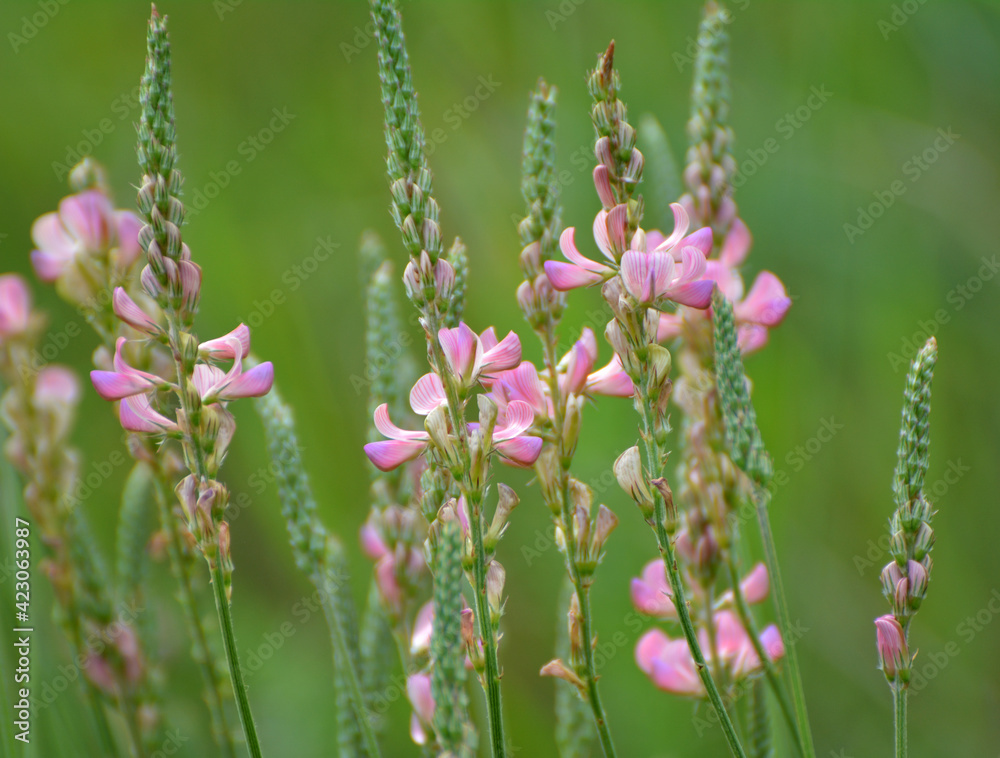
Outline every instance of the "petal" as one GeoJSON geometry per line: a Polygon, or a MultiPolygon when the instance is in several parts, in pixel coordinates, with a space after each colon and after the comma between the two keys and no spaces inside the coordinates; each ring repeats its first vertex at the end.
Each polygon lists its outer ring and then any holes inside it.
{"type": "Polygon", "coordinates": [[[578,342],[583,344],[587,351],[591,359],[592,364],[598,359],[598,350],[597,341],[593,330],[589,327],[584,327],[581,332],[581,336],[578,342]]]}
{"type": "MultiPolygon", "coordinates": [[[[618,204],[607,215],[606,223],[607,227],[608,238],[612,246],[612,250],[624,250],[627,248],[626,239],[626,230],[628,219],[627,211],[628,211],[627,205],[623,204],[618,204]]],[[[612,255],[608,256],[612,261],[617,259],[612,255]]]]}
{"type": "Polygon", "coordinates": [[[458,377],[464,379],[473,378],[480,363],[483,349],[478,337],[463,321],[458,327],[452,329],[442,328],[439,332],[439,339],[443,352],[451,370],[458,377]]]}
{"type": "Polygon", "coordinates": [[[426,373],[414,385],[410,393],[410,405],[414,412],[420,415],[425,416],[439,406],[447,403],[447,397],[440,377],[433,373],[426,373]]]}
{"type": "Polygon", "coordinates": [[[412,675],[407,680],[407,695],[417,715],[426,723],[432,723],[435,706],[432,692],[431,679],[429,675],[421,673],[412,675]]]}
{"type": "Polygon", "coordinates": [[[742,354],[750,354],[762,348],[768,342],[768,332],[767,328],[759,325],[748,324],[746,325],[741,325],[738,330],[738,342],[742,354]]]}
{"type": "Polygon", "coordinates": [[[479,335],[479,338],[484,351],[488,351],[495,347],[498,343],[494,327],[490,326],[479,335]]]}
{"type": "Polygon", "coordinates": [[[26,282],[21,276],[14,274],[0,275],[0,335],[9,335],[23,332],[28,326],[31,306],[30,295],[26,282]]]}
{"type": "Polygon", "coordinates": [[[693,281],[702,278],[706,271],[707,264],[706,259],[702,251],[695,247],[689,246],[681,249],[681,272],[679,278],[683,282],[693,281]]]}
{"type": "Polygon", "coordinates": [[[572,264],[555,261],[545,261],[544,266],[545,272],[553,288],[559,291],[566,291],[599,283],[605,278],[600,274],[572,264]]]}
{"type": "Polygon", "coordinates": [[[79,241],[87,252],[98,252],[107,249],[114,224],[114,212],[108,197],[98,190],[88,190],[65,198],[59,203],[59,217],[70,236],[79,241]]]}
{"type": "Polygon", "coordinates": [[[543,441],[541,437],[527,436],[523,436],[497,443],[496,450],[502,457],[502,462],[517,467],[527,468],[534,464],[542,449],[543,441]]]}
{"type": "Polygon", "coordinates": [[[90,373],[92,383],[98,394],[105,400],[118,400],[135,395],[149,392],[157,386],[144,377],[134,373],[126,373],[95,370],[90,373]]]}
{"type": "Polygon", "coordinates": [[[493,439],[498,442],[511,439],[520,435],[530,427],[534,420],[534,412],[528,404],[518,399],[510,402],[502,425],[498,425],[494,432],[493,439]]]}
{"type": "Polygon", "coordinates": [[[432,602],[427,602],[420,608],[414,622],[413,630],[411,640],[411,652],[415,654],[420,654],[429,650],[432,632],[434,613],[434,607],[432,602]]]}
{"type": "Polygon", "coordinates": [[[513,368],[519,364],[521,357],[521,345],[518,335],[511,330],[501,341],[492,348],[485,351],[482,356],[481,365],[482,370],[500,371],[513,368]]]}
{"type": "Polygon", "coordinates": [[[417,457],[423,452],[427,445],[425,441],[389,440],[369,443],[364,446],[365,453],[376,468],[384,472],[389,472],[405,462],[412,460],[417,457]]]}
{"type": "Polygon", "coordinates": [[[544,388],[535,366],[528,361],[524,361],[516,369],[504,373],[501,381],[503,386],[508,390],[509,400],[518,400],[528,403],[534,411],[537,417],[543,417],[547,415],[547,403],[544,388]]]}
{"type": "Polygon", "coordinates": [[[760,634],[760,641],[769,658],[773,661],[777,661],[785,655],[785,647],[778,628],[774,625],[770,625],[760,634]]]}
{"type": "Polygon", "coordinates": [[[637,665],[643,672],[650,674],[653,669],[654,662],[660,658],[665,651],[671,640],[661,629],[650,629],[637,642],[634,655],[637,665]]]}
{"type": "Polygon", "coordinates": [[[764,563],[757,563],[751,572],[742,580],[740,585],[743,594],[747,602],[752,604],[759,603],[765,600],[769,591],[769,580],[767,568],[764,563]]]}
{"type": "Polygon", "coordinates": [[[681,332],[681,318],[675,314],[661,313],[658,326],[657,335],[657,341],[660,342],[679,336],[681,332]]]}
{"type": "Polygon", "coordinates": [[[388,550],[378,531],[370,522],[366,522],[361,528],[359,534],[359,541],[366,556],[374,560],[379,560],[388,554],[388,550]]]}
{"type": "Polygon", "coordinates": [[[573,346],[570,351],[565,374],[561,379],[562,391],[566,393],[581,394],[587,384],[588,376],[593,366],[594,359],[582,340],[578,340],[573,346]]]}
{"type": "Polygon", "coordinates": [[[734,316],[740,321],[760,324],[766,326],[776,326],[782,321],[792,302],[787,295],[784,286],[778,277],[769,271],[762,271],[758,275],[752,287],[743,301],[734,306],[734,316]]]}
{"type": "Polygon", "coordinates": [[[136,369],[128,365],[122,357],[121,353],[128,340],[124,337],[119,337],[116,343],[116,348],[113,360],[113,365],[116,371],[120,373],[132,374],[147,379],[152,386],[159,386],[167,383],[162,378],[154,374],[136,369]]]}
{"type": "MultiPolygon", "coordinates": [[[[689,662],[674,654],[670,660],[656,660],[653,665],[651,677],[655,685],[662,690],[683,696],[700,697],[704,692],[704,688],[695,670],[693,660],[689,662]]],[[[686,642],[682,640],[677,640],[670,644],[674,647],[678,647],[678,642],[686,647],[686,642]]]]}
{"type": "Polygon", "coordinates": [[[710,305],[715,283],[708,279],[702,279],[697,281],[681,284],[670,288],[665,294],[667,298],[677,303],[700,309],[705,309],[710,305]]]}
{"type": "Polygon", "coordinates": [[[219,368],[206,363],[200,363],[195,366],[192,377],[192,381],[201,397],[205,397],[214,392],[226,382],[226,373],[219,368]]]}
{"type": "Polygon", "coordinates": [[[677,271],[672,253],[655,251],[648,254],[650,269],[649,275],[651,283],[653,298],[658,297],[668,290],[672,283],[680,279],[681,275],[677,271]]]}
{"type": "Polygon", "coordinates": [[[152,433],[156,434],[179,430],[177,424],[151,408],[148,395],[135,395],[123,399],[119,406],[119,417],[123,428],[129,431],[152,433]]]}
{"type": "Polygon", "coordinates": [[[652,262],[649,254],[633,250],[628,250],[623,255],[621,261],[620,276],[627,291],[634,297],[641,302],[647,303],[652,300],[651,264],[652,262]]]}
{"type": "Polygon", "coordinates": [[[123,321],[137,330],[150,335],[158,335],[161,330],[158,324],[137,305],[122,287],[116,287],[113,294],[112,303],[115,314],[123,321]]]}
{"type": "Polygon", "coordinates": [[[743,297],[744,292],[742,279],[736,270],[727,266],[718,260],[706,261],[705,278],[715,281],[724,295],[731,301],[735,303],[743,297]]]}
{"type": "Polygon", "coordinates": [[[269,392],[273,384],[273,365],[269,360],[259,364],[248,371],[242,372],[233,377],[219,390],[218,395],[219,399],[228,400],[253,397],[261,397],[269,392]]]}
{"type": "Polygon", "coordinates": [[[233,339],[237,340],[239,344],[241,357],[249,354],[251,341],[250,329],[242,323],[224,336],[203,342],[199,346],[199,351],[214,360],[232,360],[236,357],[234,348],[233,339]]]}
{"type": "Polygon", "coordinates": [[[622,368],[620,357],[615,355],[608,364],[588,377],[586,388],[586,393],[615,397],[632,397],[634,390],[632,380],[622,368]]]}
{"type": "Polygon", "coordinates": [[[34,243],[41,251],[52,258],[52,260],[67,261],[72,258],[77,248],[77,243],[67,232],[56,212],[52,212],[43,215],[34,221],[31,230],[31,236],[34,243]]]}
{"type": "Polygon", "coordinates": [[[59,278],[71,259],[71,256],[64,257],[60,254],[56,254],[48,250],[38,249],[32,251],[30,255],[31,262],[37,276],[44,282],[51,283],[59,278]]]}
{"type": "Polygon", "coordinates": [[[139,257],[142,251],[138,241],[138,234],[143,224],[135,214],[129,211],[116,211],[114,215],[118,242],[118,264],[121,269],[128,269],[139,257]]]}
{"type": "Polygon", "coordinates": [[[711,227],[704,227],[681,239],[675,247],[682,250],[687,247],[693,247],[697,249],[706,257],[710,255],[713,247],[713,236],[711,227]]]}
{"type": "Polygon", "coordinates": [[[737,217],[733,222],[723,244],[719,257],[720,262],[729,267],[737,267],[743,263],[746,258],[752,243],[752,237],[744,222],[737,217]]]}
{"type": "Polygon", "coordinates": [[[608,212],[603,210],[596,214],[593,224],[593,233],[596,244],[602,253],[610,260],[615,260],[612,250],[611,243],[608,234],[608,228],[607,224],[608,212]]]}
{"type": "Polygon", "coordinates": [[[416,431],[404,430],[394,425],[389,418],[388,408],[388,404],[382,404],[375,410],[374,417],[374,424],[377,430],[384,436],[392,440],[407,441],[417,441],[426,442],[429,438],[427,431],[416,431]]]}
{"type": "Polygon", "coordinates": [[[673,213],[675,222],[674,230],[666,239],[655,248],[655,251],[668,251],[676,245],[679,241],[685,237],[690,224],[687,212],[681,204],[677,203],[672,203],[670,207],[673,213]]]}
{"type": "Polygon", "coordinates": [[[65,367],[57,365],[48,365],[39,372],[35,385],[35,402],[41,405],[58,404],[71,406],[76,404],[80,395],[80,386],[76,376],[72,371],[65,367]]]}

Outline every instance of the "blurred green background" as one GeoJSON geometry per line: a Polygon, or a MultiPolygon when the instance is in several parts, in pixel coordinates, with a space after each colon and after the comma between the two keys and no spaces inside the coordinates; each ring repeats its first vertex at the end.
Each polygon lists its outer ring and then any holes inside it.
{"type": "MultiPolygon", "coordinates": [[[[911,700],[911,745],[918,756],[994,756],[1000,748],[1000,627],[1000,561],[997,244],[1000,233],[1000,12],[989,2],[732,2],[733,121],[744,182],[735,196],[756,241],[746,270],[771,269],[785,281],[795,305],[765,351],[749,361],[760,423],[778,467],[789,475],[771,506],[793,616],[805,631],[798,645],[819,756],[887,755],[892,739],[890,692],[876,666],[872,619],[886,610],[879,584],[904,375],[912,351],[932,330],[939,338],[928,487],[938,507],[932,588],[911,636],[928,683],[911,700]]],[[[205,273],[200,334],[216,336],[242,320],[254,324],[255,351],[275,363],[277,380],[297,411],[304,453],[326,520],[350,545],[359,600],[371,570],[355,545],[367,509],[366,404],[351,377],[364,376],[362,301],[356,250],[363,229],[378,229],[400,269],[405,258],[389,214],[374,47],[365,2],[173,1],[159,6],[171,19],[177,123],[188,200],[206,197],[204,210],[190,217],[184,236],[205,273]],[[266,146],[247,141],[267,127],[275,109],[294,116],[266,146]],[[338,244],[335,255],[318,263],[319,239],[338,244]]],[[[598,206],[590,180],[592,131],[583,74],[613,36],[630,114],[655,113],[682,161],[699,2],[405,2],[404,15],[425,129],[441,129],[431,157],[444,234],[465,239],[472,263],[467,319],[474,327],[522,328],[513,293],[518,281],[519,152],[528,92],[541,74],[560,89],[558,138],[565,224],[588,228],[598,206]],[[481,76],[494,91],[477,100],[481,76]]],[[[135,91],[142,70],[148,5],[143,2],[8,2],[0,3],[0,270],[29,272],[30,223],[66,195],[65,170],[81,147],[108,166],[120,206],[133,208],[135,91]]],[[[298,622],[290,610],[311,588],[293,565],[257,419],[248,403],[234,407],[241,428],[223,474],[233,492],[253,499],[233,525],[236,630],[244,657],[289,619],[296,629],[250,679],[250,692],[266,752],[275,757],[332,755],[331,664],[323,621],[298,622]]],[[[691,704],[656,691],[633,663],[628,582],[656,552],[651,533],[609,476],[610,463],[637,435],[629,403],[605,398],[587,412],[577,471],[622,518],[594,587],[599,639],[625,632],[629,645],[610,648],[600,675],[621,756],[725,755],[718,728],[699,731],[691,704]]],[[[562,562],[549,545],[549,518],[527,476],[501,471],[523,498],[500,550],[510,596],[501,653],[511,740],[523,756],[553,756],[553,682],[535,675],[552,654],[562,562]]],[[[165,566],[151,572],[161,591],[150,607],[167,663],[166,715],[185,738],[179,755],[211,755],[206,716],[165,566]]],[[[36,756],[94,756],[74,695],[35,715],[36,756]]],[[[120,431],[105,404],[88,392],[76,437],[91,466],[119,449],[120,431]]],[[[109,555],[124,465],[84,503],[109,555]]],[[[59,634],[50,627],[34,648],[42,682],[69,659],[59,634]]],[[[385,755],[414,755],[406,734],[409,706],[395,701],[385,755]]],[[[39,285],[36,298],[51,314],[53,336],[79,316],[39,285]]],[[[59,359],[86,368],[93,342],[86,328],[59,359]]],[[[598,300],[593,291],[572,297],[566,329],[575,329],[598,300]]],[[[36,607],[50,601],[43,579],[35,575],[36,607]]],[[[539,357],[529,333],[525,354],[539,357]]]]}

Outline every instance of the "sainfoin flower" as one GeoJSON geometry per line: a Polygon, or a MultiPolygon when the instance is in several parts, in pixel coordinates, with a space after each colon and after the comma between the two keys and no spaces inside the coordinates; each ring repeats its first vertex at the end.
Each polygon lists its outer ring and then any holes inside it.
{"type": "Polygon", "coordinates": [[[513,332],[509,332],[503,340],[498,341],[492,326],[478,336],[463,322],[455,328],[444,328],[440,330],[438,336],[448,369],[464,387],[472,387],[481,376],[489,376],[497,372],[512,368],[517,365],[521,357],[521,346],[518,336],[513,332]]]}
{"type": "MultiPolygon", "coordinates": [[[[633,604],[637,611],[646,615],[663,619],[677,619],[677,613],[672,596],[672,590],[666,578],[665,569],[662,559],[658,558],[646,564],[640,577],[632,579],[630,590],[633,604]]],[[[768,595],[769,587],[767,568],[763,563],[758,563],[742,580],[740,584],[742,594],[747,603],[752,604],[763,602],[768,595]]],[[[728,590],[719,597],[717,607],[732,605],[734,599],[732,590],[728,590]]]]}
{"type": "MultiPolygon", "coordinates": [[[[694,697],[704,697],[705,691],[685,638],[673,639],[659,629],[653,629],[642,636],[636,646],[635,657],[639,668],[647,674],[658,688],[676,694],[694,697]]],[[[739,681],[762,669],[762,663],[757,655],[752,641],[733,611],[723,610],[715,613],[713,617],[716,650],[719,664],[726,669],[731,680],[739,681]]],[[[784,656],[785,648],[777,628],[771,624],[761,633],[760,642],[769,659],[774,662],[784,656]]],[[[699,642],[703,651],[710,650],[708,632],[702,628],[699,632],[699,642]]]]}
{"type": "Polygon", "coordinates": [[[31,233],[36,248],[31,254],[32,263],[40,279],[47,282],[55,281],[64,273],[76,256],[102,254],[112,249],[117,250],[112,262],[122,269],[127,269],[140,255],[138,236],[141,223],[134,213],[114,209],[106,195],[98,189],[89,189],[65,198],[60,202],[58,211],[43,215],[35,221],[31,233]]]}
{"type": "MultiPolygon", "coordinates": [[[[492,436],[494,450],[500,454],[505,463],[517,466],[527,466],[532,464],[540,452],[542,443],[541,438],[524,434],[534,422],[534,412],[526,402],[516,400],[509,403],[498,415],[497,425],[492,436]]],[[[366,454],[373,464],[382,471],[390,471],[405,462],[416,458],[425,451],[431,440],[430,434],[425,430],[404,430],[393,424],[389,416],[388,405],[384,404],[377,408],[374,414],[374,423],[377,430],[389,440],[367,443],[364,448],[366,454]]],[[[432,372],[420,378],[410,392],[410,406],[417,415],[426,416],[439,406],[448,403],[440,378],[432,372]]],[[[477,425],[469,424],[470,430],[474,430],[477,425]]]]}
{"type": "Polygon", "coordinates": [[[899,677],[904,683],[908,680],[910,661],[905,635],[901,626],[895,616],[888,614],[875,619],[877,642],[877,648],[880,666],[888,682],[893,683],[899,677]]]}
{"type": "Polygon", "coordinates": [[[408,698],[413,708],[410,730],[411,737],[416,744],[423,745],[427,742],[427,731],[432,725],[435,708],[430,675],[425,673],[418,673],[408,676],[406,686],[408,698]]]}
{"type": "Polygon", "coordinates": [[[25,331],[29,322],[31,303],[30,295],[27,285],[21,276],[14,274],[0,275],[0,339],[18,335],[25,331]]]}

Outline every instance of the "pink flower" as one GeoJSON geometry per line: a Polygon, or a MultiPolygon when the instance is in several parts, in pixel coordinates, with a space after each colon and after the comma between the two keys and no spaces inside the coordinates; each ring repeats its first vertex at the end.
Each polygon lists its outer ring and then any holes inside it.
{"type": "Polygon", "coordinates": [[[664,564],[662,559],[658,558],[647,563],[642,572],[641,577],[632,579],[631,586],[631,596],[634,607],[642,614],[664,619],[677,619],[677,611],[672,599],[672,590],[666,578],[664,564]]]}
{"type": "MultiPolygon", "coordinates": [[[[544,266],[545,272],[553,288],[559,291],[565,291],[602,282],[614,275],[615,269],[587,258],[578,251],[574,241],[575,227],[567,227],[560,236],[560,248],[569,263],[557,261],[545,261],[544,266]]],[[[603,235],[598,236],[598,225],[603,228],[607,212],[601,211],[595,220],[595,237],[601,250],[610,261],[614,260],[609,247],[602,247],[602,240],[607,238],[606,229],[603,235]]]]}
{"type": "Polygon", "coordinates": [[[31,306],[30,294],[26,283],[21,276],[14,274],[0,275],[0,338],[15,336],[24,332],[28,326],[31,306]]]}
{"type": "Polygon", "coordinates": [[[35,382],[34,397],[37,404],[44,407],[61,406],[75,406],[79,399],[80,393],[80,386],[76,376],[70,369],[56,365],[48,365],[40,371],[35,382]]]}
{"type": "Polygon", "coordinates": [[[892,684],[899,675],[905,682],[909,672],[910,659],[904,632],[898,621],[891,613],[880,617],[874,621],[876,628],[878,655],[881,667],[888,681],[892,684]]]}
{"type": "MultiPolygon", "coordinates": [[[[199,363],[195,367],[192,379],[205,404],[242,398],[263,396],[269,392],[273,384],[273,365],[270,361],[261,363],[246,372],[242,371],[242,346],[240,335],[231,333],[222,339],[229,343],[229,348],[221,352],[235,356],[233,363],[228,373],[207,363],[199,363]]],[[[249,332],[245,336],[249,341],[249,332]]]]}
{"type": "Polygon", "coordinates": [[[171,386],[169,382],[156,375],[133,368],[126,363],[122,357],[121,352],[128,339],[124,337],[119,337],[116,343],[116,348],[113,362],[115,371],[92,370],[90,375],[93,385],[100,396],[106,400],[120,400],[124,398],[152,392],[160,388],[165,388],[171,386]]]}
{"type": "Polygon", "coordinates": [[[540,454],[543,442],[542,438],[523,434],[534,422],[534,413],[528,404],[515,400],[508,404],[502,418],[498,413],[498,422],[493,434],[494,449],[501,455],[504,462],[515,467],[528,467],[534,464],[540,454]]]}
{"type": "Polygon", "coordinates": [[[221,337],[206,341],[199,345],[199,353],[209,358],[217,360],[230,360],[236,358],[233,341],[234,337],[239,344],[241,356],[248,356],[250,349],[250,331],[248,327],[241,323],[238,327],[221,337]]]}
{"type": "Polygon", "coordinates": [[[518,336],[510,331],[503,340],[498,342],[492,326],[478,336],[464,323],[460,323],[458,327],[452,329],[442,328],[438,335],[448,368],[455,377],[466,387],[472,387],[481,375],[503,371],[517,366],[521,357],[521,346],[518,336]]]}
{"type": "Polygon", "coordinates": [[[416,616],[411,637],[411,653],[418,655],[426,653],[430,650],[434,618],[434,607],[433,602],[426,602],[419,610],[416,616]]]}
{"type": "Polygon", "coordinates": [[[112,306],[115,313],[121,320],[138,331],[153,336],[161,334],[161,328],[127,293],[122,287],[115,287],[112,298],[112,306]]]}
{"type": "Polygon", "coordinates": [[[642,636],[636,646],[635,656],[638,667],[650,677],[659,689],[683,696],[698,697],[704,695],[704,687],[699,677],[686,641],[682,639],[672,639],[659,629],[653,629],[642,636]]]}
{"type": "Polygon", "coordinates": [[[416,744],[425,745],[428,739],[427,731],[432,725],[435,708],[430,675],[425,673],[418,673],[409,676],[407,680],[407,695],[413,708],[410,731],[411,737],[416,744]]]}
{"type": "Polygon", "coordinates": [[[123,428],[128,431],[156,434],[178,433],[180,429],[176,422],[171,420],[154,410],[151,406],[148,395],[140,394],[123,398],[119,406],[119,418],[123,428]]]}
{"type": "MultiPolygon", "coordinates": [[[[754,567],[740,582],[741,591],[747,603],[752,604],[763,602],[767,597],[769,590],[769,579],[766,564],[758,562],[754,567]]],[[[734,597],[731,589],[725,591],[719,599],[720,604],[730,604],[734,602],[734,597]]]]}
{"type": "Polygon", "coordinates": [[[76,256],[102,253],[113,247],[119,248],[115,263],[124,271],[140,256],[138,234],[141,223],[132,212],[114,210],[109,199],[100,190],[90,189],[65,198],[60,203],[58,211],[43,215],[34,222],[31,234],[37,248],[31,254],[32,263],[40,279],[49,283],[59,278],[76,256]]]}

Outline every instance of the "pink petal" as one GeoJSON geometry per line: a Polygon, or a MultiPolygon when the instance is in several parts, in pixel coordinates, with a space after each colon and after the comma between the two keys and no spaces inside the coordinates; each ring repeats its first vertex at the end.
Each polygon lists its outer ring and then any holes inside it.
{"type": "Polygon", "coordinates": [[[657,335],[657,341],[660,342],[679,336],[681,332],[681,318],[675,314],[661,313],[658,326],[657,335]]]}
{"type": "Polygon", "coordinates": [[[706,257],[711,254],[713,243],[713,235],[710,227],[704,227],[681,239],[677,244],[676,248],[682,250],[687,247],[693,247],[697,249],[706,257]]]}
{"type": "Polygon", "coordinates": [[[495,347],[498,343],[494,327],[490,326],[479,335],[479,338],[484,351],[488,351],[495,347]]]}
{"type": "Polygon", "coordinates": [[[681,249],[681,272],[679,278],[682,281],[686,282],[700,279],[705,274],[707,263],[704,254],[698,248],[689,246],[681,249]]]}
{"type": "MultiPolygon", "coordinates": [[[[627,223],[627,205],[623,204],[618,204],[607,215],[606,221],[608,237],[613,250],[623,250],[627,247],[625,238],[627,223]]],[[[610,259],[615,260],[613,255],[610,259]]]]}
{"type": "Polygon", "coordinates": [[[623,255],[621,261],[620,276],[627,291],[640,302],[647,303],[653,299],[653,290],[652,261],[649,254],[634,250],[628,250],[623,255]]]}
{"type": "Polygon", "coordinates": [[[241,357],[249,354],[251,341],[250,329],[245,325],[241,323],[237,328],[222,336],[199,344],[199,351],[214,360],[235,360],[236,352],[233,342],[234,338],[238,343],[241,357]]]}
{"type": "Polygon", "coordinates": [[[785,647],[779,631],[777,627],[773,625],[769,625],[760,635],[760,641],[769,658],[773,661],[781,659],[785,654],[785,647]]]}
{"type": "Polygon", "coordinates": [[[759,325],[748,324],[742,325],[738,328],[738,343],[743,354],[750,354],[762,348],[768,342],[768,332],[767,328],[759,325]]]}
{"type": "Polygon", "coordinates": [[[603,210],[596,214],[593,224],[593,233],[596,244],[605,257],[613,261],[615,260],[612,250],[611,244],[608,233],[608,228],[607,224],[608,212],[603,210]]]}
{"type": "Polygon", "coordinates": [[[634,607],[641,613],[658,618],[671,619],[677,619],[677,612],[672,600],[668,595],[637,578],[631,580],[630,591],[631,597],[634,607]]]}
{"type": "Polygon", "coordinates": [[[114,211],[108,198],[98,190],[88,190],[63,199],[59,206],[59,217],[70,236],[79,241],[87,252],[98,252],[107,248],[114,224],[114,211]]]}
{"type": "Polygon", "coordinates": [[[742,580],[740,585],[742,592],[747,602],[751,604],[759,603],[765,600],[769,591],[769,580],[767,568],[764,563],[757,563],[750,573],[742,580]]]}
{"type": "Polygon", "coordinates": [[[69,405],[75,405],[79,398],[80,392],[80,386],[76,376],[71,370],[62,366],[54,365],[48,365],[38,374],[35,385],[35,401],[40,405],[58,404],[69,405]]]}
{"type": "Polygon", "coordinates": [[[721,292],[731,301],[735,303],[741,299],[744,291],[742,279],[736,270],[727,266],[718,260],[711,260],[706,262],[705,278],[710,279],[716,282],[721,292]]]}
{"type": "Polygon", "coordinates": [[[380,470],[384,472],[389,472],[403,463],[414,459],[422,453],[427,445],[425,441],[391,440],[369,443],[364,446],[364,451],[372,463],[380,470]]]}
{"type": "MultiPolygon", "coordinates": [[[[704,692],[704,688],[696,672],[693,660],[689,661],[674,653],[669,660],[658,659],[654,662],[651,677],[655,685],[662,690],[683,696],[700,697],[704,692]]],[[[683,640],[677,640],[671,643],[671,647],[679,649],[682,644],[687,651],[687,643],[683,640]]]]}
{"type": "Polygon", "coordinates": [[[366,522],[361,528],[359,533],[360,541],[363,551],[368,557],[375,560],[379,560],[388,554],[388,549],[382,539],[377,530],[370,522],[366,522]]]}
{"type": "Polygon", "coordinates": [[[374,417],[374,424],[378,432],[392,440],[407,441],[417,441],[426,442],[429,438],[427,431],[414,431],[404,430],[394,425],[389,418],[388,408],[388,404],[382,404],[375,410],[374,417]]]}
{"type": "Polygon", "coordinates": [[[742,264],[746,258],[752,243],[751,234],[743,221],[737,217],[733,222],[723,244],[719,257],[720,262],[729,267],[735,268],[742,264]]]}
{"type": "Polygon", "coordinates": [[[23,332],[28,326],[31,306],[30,295],[26,282],[21,276],[14,274],[0,275],[0,336],[17,334],[23,332]]]}
{"type": "Polygon", "coordinates": [[[159,325],[137,305],[122,287],[116,287],[113,294],[112,303],[115,314],[123,321],[137,330],[150,335],[158,335],[161,331],[159,325]]]}
{"type": "Polygon", "coordinates": [[[421,673],[408,676],[407,683],[407,694],[416,715],[425,723],[430,724],[433,719],[435,704],[432,692],[431,679],[429,675],[421,673]]]}
{"type": "Polygon", "coordinates": [[[642,636],[637,643],[634,655],[639,669],[648,674],[652,672],[654,663],[663,654],[670,642],[670,638],[660,629],[651,629],[642,636]]]}
{"type": "Polygon", "coordinates": [[[93,386],[99,395],[106,400],[118,400],[135,395],[151,391],[156,385],[140,375],[132,373],[124,373],[95,370],[90,373],[93,386]]]}
{"type": "Polygon", "coordinates": [[[780,279],[772,273],[767,271],[762,271],[757,277],[751,289],[744,300],[734,306],[734,314],[738,321],[760,324],[766,326],[777,326],[782,320],[790,307],[791,302],[780,279]]]}
{"type": "Polygon", "coordinates": [[[31,252],[30,257],[32,265],[39,279],[47,283],[55,282],[62,274],[72,257],[65,257],[43,250],[38,249],[31,252]]]}
{"type": "Polygon", "coordinates": [[[269,392],[273,384],[273,364],[268,360],[247,371],[240,373],[229,381],[218,393],[219,399],[228,400],[253,397],[261,397],[269,392]]]}
{"type": "Polygon", "coordinates": [[[597,341],[593,330],[589,327],[584,327],[581,332],[581,336],[577,343],[582,343],[591,359],[591,363],[596,362],[598,355],[598,350],[597,341]]]}
{"type": "Polygon", "coordinates": [[[615,397],[632,397],[634,390],[632,380],[622,368],[620,357],[615,355],[608,364],[588,377],[586,388],[586,393],[615,397]]]}
{"type": "MultiPolygon", "coordinates": [[[[42,254],[47,257],[51,265],[58,261],[63,265],[72,258],[77,248],[77,243],[67,232],[56,212],[52,212],[43,215],[34,221],[31,231],[32,240],[42,254]]],[[[43,280],[50,281],[43,276],[39,271],[39,275],[43,280]]]]}
{"type": "Polygon", "coordinates": [[[661,252],[668,251],[676,245],[679,241],[685,237],[690,223],[688,215],[683,206],[678,203],[672,203],[670,207],[674,216],[675,226],[671,234],[662,241],[654,250],[661,252]]]}
{"type": "Polygon", "coordinates": [[[166,383],[162,378],[154,374],[136,369],[128,365],[124,360],[121,353],[128,340],[124,337],[119,337],[116,342],[116,348],[113,360],[113,364],[115,371],[125,374],[131,374],[146,379],[151,386],[159,386],[166,383]]]}
{"type": "Polygon", "coordinates": [[[413,630],[411,640],[411,652],[418,653],[424,652],[429,649],[431,640],[434,615],[434,607],[432,602],[427,602],[420,608],[414,622],[413,630]]]}
{"type": "Polygon", "coordinates": [[[443,384],[439,376],[433,373],[428,373],[419,378],[410,392],[410,405],[415,413],[425,416],[439,406],[447,403],[447,398],[443,384]]]}
{"type": "Polygon", "coordinates": [[[560,382],[564,393],[580,394],[587,385],[588,376],[593,366],[594,358],[583,341],[579,339],[570,350],[565,374],[560,382]]]}
{"type": "Polygon", "coordinates": [[[520,435],[530,427],[534,420],[534,412],[528,404],[519,400],[513,400],[509,404],[502,424],[495,429],[493,439],[497,441],[509,440],[520,435]]]}
{"type": "Polygon", "coordinates": [[[194,368],[192,379],[194,385],[202,398],[206,397],[213,393],[226,382],[226,373],[219,368],[206,363],[199,363],[194,368]]]}
{"type": "Polygon", "coordinates": [[[574,236],[575,231],[574,227],[567,227],[560,236],[560,247],[566,259],[577,266],[593,273],[604,274],[611,271],[607,266],[596,262],[584,256],[580,253],[575,245],[574,236]]]}
{"type": "Polygon", "coordinates": [[[143,224],[135,214],[129,211],[116,211],[114,215],[117,232],[118,244],[118,263],[120,268],[127,269],[138,259],[142,251],[138,241],[138,234],[143,224]]]}
{"type": "Polygon", "coordinates": [[[509,392],[509,399],[522,401],[528,403],[534,411],[536,417],[544,417],[548,414],[547,402],[543,386],[535,366],[528,361],[524,361],[515,369],[504,373],[501,380],[502,384],[509,392]]]}
{"type": "Polygon", "coordinates": [[[496,444],[496,449],[502,457],[502,462],[512,466],[525,468],[534,464],[542,449],[543,441],[541,437],[527,436],[521,436],[510,440],[500,442],[496,444]]]}
{"type": "Polygon", "coordinates": [[[665,294],[667,298],[677,303],[700,309],[705,309],[710,305],[715,283],[707,278],[697,281],[681,284],[670,288],[665,294]]]}
{"type": "Polygon", "coordinates": [[[501,371],[513,368],[518,365],[521,359],[521,345],[518,335],[511,331],[497,344],[483,353],[481,363],[482,370],[488,370],[492,372],[501,371]]]}
{"type": "Polygon", "coordinates": [[[129,431],[151,433],[156,434],[180,430],[177,424],[151,408],[148,395],[134,395],[123,399],[119,406],[119,417],[123,428],[129,431]]]}
{"type": "Polygon", "coordinates": [[[457,327],[452,329],[442,328],[439,332],[439,340],[448,365],[456,377],[467,380],[473,378],[481,363],[483,349],[479,337],[463,322],[457,327]]]}
{"type": "Polygon", "coordinates": [[[555,261],[545,261],[544,266],[545,272],[553,288],[559,291],[566,291],[599,283],[603,280],[603,275],[593,272],[572,264],[555,261]]]}

